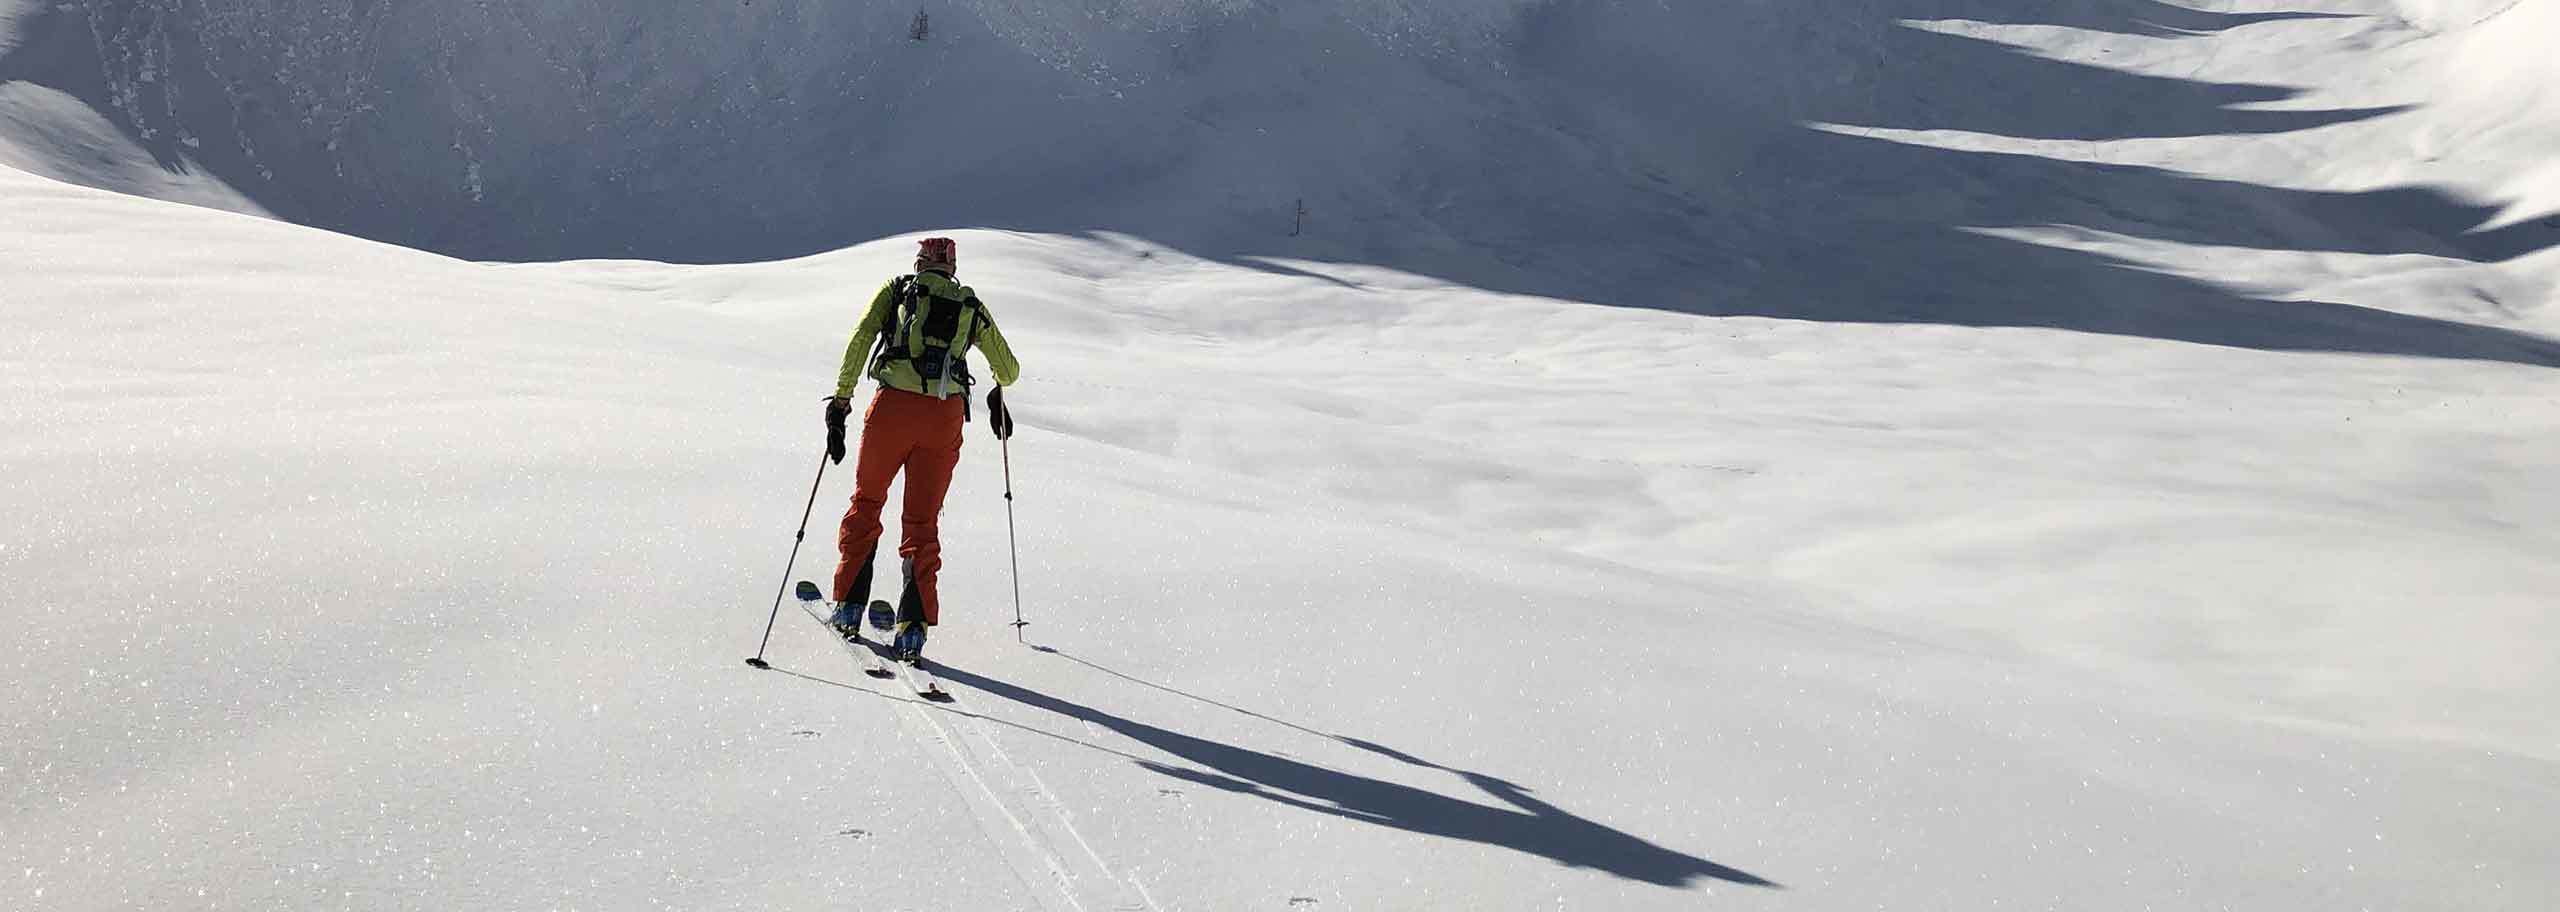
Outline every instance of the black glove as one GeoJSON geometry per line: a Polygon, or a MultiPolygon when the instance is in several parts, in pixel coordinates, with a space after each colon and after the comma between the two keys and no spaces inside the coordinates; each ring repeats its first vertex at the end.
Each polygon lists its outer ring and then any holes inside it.
{"type": "Polygon", "coordinates": [[[845,442],[846,420],[851,410],[850,399],[839,397],[829,398],[825,413],[827,432],[827,456],[833,462],[840,465],[846,454],[845,442]]]}
{"type": "Polygon", "coordinates": [[[1007,441],[1014,432],[1014,423],[1004,403],[1001,386],[990,389],[987,395],[987,405],[990,417],[990,428],[998,439],[1007,441]]]}

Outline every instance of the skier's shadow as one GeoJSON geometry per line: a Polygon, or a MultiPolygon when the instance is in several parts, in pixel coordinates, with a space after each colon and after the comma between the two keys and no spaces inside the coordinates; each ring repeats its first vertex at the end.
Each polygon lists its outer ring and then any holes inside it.
{"type": "Polygon", "coordinates": [[[1602,870],[1619,877],[1679,888],[1701,878],[1774,888],[1782,886],[1756,875],[1651,843],[1639,837],[1578,816],[1530,796],[1529,789],[1492,776],[1446,767],[1367,741],[1327,734],[1323,737],[1403,762],[1457,775],[1510,807],[1490,806],[1172,731],[935,662],[935,671],[944,681],[1103,727],[1197,765],[1188,768],[1139,758],[1137,764],[1157,773],[1322,814],[1434,836],[1478,842],[1543,856],[1568,866],[1602,870]]]}

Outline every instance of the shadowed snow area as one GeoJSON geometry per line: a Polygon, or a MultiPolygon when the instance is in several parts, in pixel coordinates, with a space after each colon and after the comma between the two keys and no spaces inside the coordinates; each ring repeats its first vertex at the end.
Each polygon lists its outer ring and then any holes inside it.
{"type": "Polygon", "coordinates": [[[94,185],[271,213],[298,222],[473,259],[645,258],[682,262],[768,261],[955,223],[1052,233],[1119,231],[1228,263],[1273,256],[1388,266],[1492,290],[1688,312],[1823,320],[2049,327],[2273,349],[2354,351],[2560,364],[2560,348],[2472,311],[2379,291],[2237,280],[2210,267],[2234,255],[2315,261],[2424,260],[2502,308],[2539,308],[2552,270],[2521,280],[2480,268],[2560,244],[2560,191],[2499,182],[2547,157],[2529,147],[2466,148],[2491,125],[2526,119],[2550,147],[2540,53],[2463,48],[2478,33],[2549,34],[2495,3],[2320,3],[2318,8],[2199,10],[2151,0],[1604,0],[1281,3],[1065,0],[698,3],[645,9],[604,2],[375,3],[368,0],[14,1],[20,44],[0,57],[5,133],[75,137],[84,155],[19,151],[41,173],[94,185]],[[87,156],[99,116],[123,129],[131,148],[87,156]],[[2021,153],[2002,142],[2128,147],[2119,154],[2021,153]],[[2060,225],[2138,244],[2097,246],[2037,232],[2060,225]],[[175,187],[136,157],[227,187],[175,187]],[[2379,175],[2375,160],[2441,159],[2435,169],[2379,175]],[[2444,88],[2500,84],[2492,110],[2444,88]],[[2186,155],[2141,155],[2161,139],[2192,140],[2186,155]],[[2539,209],[2491,228],[2511,204],[2539,209]]]}
{"type": "MultiPolygon", "coordinates": [[[[0,902],[0,909],[1983,909],[2514,910],[2560,903],[2560,688],[2559,371],[2558,0],[2175,4],[2132,0],[701,3],[0,2],[0,543],[0,902]],[[861,305],[929,233],[946,233],[1026,366],[1009,455],[974,423],[944,517],[946,612],[930,648],[951,703],[870,678],[789,603],[751,671],[820,444],[820,405],[861,305]],[[1015,528],[1025,640],[1011,634],[1015,528]]],[[[827,468],[795,577],[824,579],[850,466],[827,468]]]]}

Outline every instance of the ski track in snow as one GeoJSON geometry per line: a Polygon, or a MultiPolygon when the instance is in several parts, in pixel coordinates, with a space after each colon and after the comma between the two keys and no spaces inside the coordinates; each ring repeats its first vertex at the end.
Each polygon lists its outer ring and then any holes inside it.
{"type": "MultiPolygon", "coordinates": [[[[23,418],[0,425],[0,453],[36,484],[0,489],[32,534],[0,551],[23,636],[0,646],[41,697],[8,705],[8,769],[30,771],[0,851],[42,898],[78,908],[326,904],[326,894],[421,895],[466,906],[724,905],[749,892],[777,907],[930,895],[965,908],[1506,907],[1784,907],[2227,904],[2320,910],[2344,892],[2398,908],[2531,909],[2552,888],[2548,732],[2541,510],[2552,491],[2527,481],[2553,417],[2537,368],[2234,350],[2055,333],[1718,321],[1482,294],[1359,266],[1304,264],[1319,277],[1246,273],[1126,241],[959,232],[1032,365],[1014,448],[1028,609],[1064,660],[1020,651],[1006,631],[1002,510],[984,436],[971,441],[946,519],[953,623],[935,643],[962,709],[880,704],[745,671],[733,651],[764,624],[775,524],[802,508],[816,396],[842,345],[846,289],[895,268],[903,238],[796,263],[700,270],[628,263],[488,267],[0,173],[0,192],[34,220],[8,290],[27,357],[0,362],[23,418]],[[1605,350],[1702,394],[1629,422],[1624,384],[1576,369],[1605,350]],[[1342,346],[1422,352],[1354,375],[1416,395],[1366,399],[1332,384],[1342,346]],[[1170,390],[1152,379],[1207,363],[1232,383],[1170,390]],[[194,799],[141,802],[124,784],[149,779],[194,799]]],[[[776,633],[776,667],[851,669],[815,629],[776,633]]]]}
{"type": "MultiPolygon", "coordinates": [[[[909,669],[893,664],[889,688],[875,691],[897,702],[901,728],[919,744],[940,745],[951,763],[928,762],[951,789],[971,806],[987,845],[1000,853],[1028,891],[1043,898],[1043,908],[1086,912],[1146,912],[1157,909],[1135,876],[1117,874],[1073,823],[1070,810],[1030,767],[1016,762],[978,709],[954,693],[946,704],[928,700],[906,685],[909,669]],[[968,730],[982,746],[985,756],[952,728],[954,723],[968,730]],[[956,715],[965,721],[946,724],[945,715],[956,715]]],[[[876,654],[870,647],[839,641],[848,650],[876,654]]],[[[803,611],[824,630],[824,620],[814,608],[803,611]]]]}
{"type": "MultiPolygon", "coordinates": [[[[982,757],[966,738],[955,735],[930,704],[920,698],[907,700],[902,708],[912,731],[945,747],[974,790],[973,796],[1006,822],[1027,847],[1031,858],[1071,909],[1139,912],[1155,908],[1135,878],[1116,874],[1073,823],[1069,809],[1030,767],[1016,763],[975,708],[955,695],[951,705],[965,712],[961,725],[973,733],[988,757],[982,757]],[[990,772],[1001,786],[990,783],[990,772]]],[[[1032,874],[1017,861],[1016,873],[1032,874]]]]}
{"type": "Polygon", "coordinates": [[[1120,19],[1065,0],[964,4],[918,48],[896,3],[668,7],[597,32],[570,10],[379,6],[362,41],[275,0],[208,3],[240,56],[190,61],[179,6],[0,0],[0,99],[0,628],[0,668],[23,693],[0,706],[0,910],[537,908],[2117,910],[2548,912],[2560,906],[2559,485],[2552,474],[2560,219],[2560,0],[2344,0],[2257,14],[2141,0],[1975,2],[1119,4],[1120,19]],[[974,424],[945,519],[947,705],[860,675],[797,623],[774,633],[774,675],[740,669],[782,523],[802,507],[818,405],[862,299],[906,263],[913,235],[743,266],[469,263],[281,223],[87,190],[22,173],[256,215],[266,200],[355,209],[285,214],[468,248],[618,250],[851,239],[954,222],[1129,232],[948,231],[1027,364],[1016,406],[1022,594],[1043,647],[1008,638],[994,443],[974,424]],[[875,180],[871,164],[940,158],[950,181],[875,180]],[[735,81],[704,71],[751,44],[773,50],[735,81]],[[582,56],[627,46],[646,73],[582,56]],[[721,110],[673,115],[669,87],[721,110]]]}
{"type": "Polygon", "coordinates": [[[899,695],[901,723],[912,737],[943,747],[952,762],[948,767],[935,764],[945,782],[977,808],[982,830],[991,846],[1004,853],[1017,875],[1041,897],[1056,896],[1064,905],[1044,903],[1047,908],[1125,912],[1156,909],[1135,878],[1118,876],[1073,824],[1070,812],[1032,769],[1016,763],[971,704],[955,697],[948,705],[961,711],[962,725],[979,741],[991,762],[941,718],[940,706],[909,693],[899,695]]]}

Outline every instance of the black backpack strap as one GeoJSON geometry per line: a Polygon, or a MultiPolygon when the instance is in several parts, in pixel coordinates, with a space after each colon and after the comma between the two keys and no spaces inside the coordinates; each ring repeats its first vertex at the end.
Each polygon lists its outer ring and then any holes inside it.
{"type": "Polygon", "coordinates": [[[903,275],[892,280],[891,310],[878,331],[871,362],[874,369],[888,356],[893,338],[902,341],[914,290],[918,285],[914,275],[903,275]]]}
{"type": "MultiPolygon", "coordinates": [[[[974,293],[968,297],[964,303],[967,308],[975,312],[975,323],[981,327],[994,325],[991,313],[974,293]]],[[[968,341],[974,344],[974,338],[968,341]]]]}

